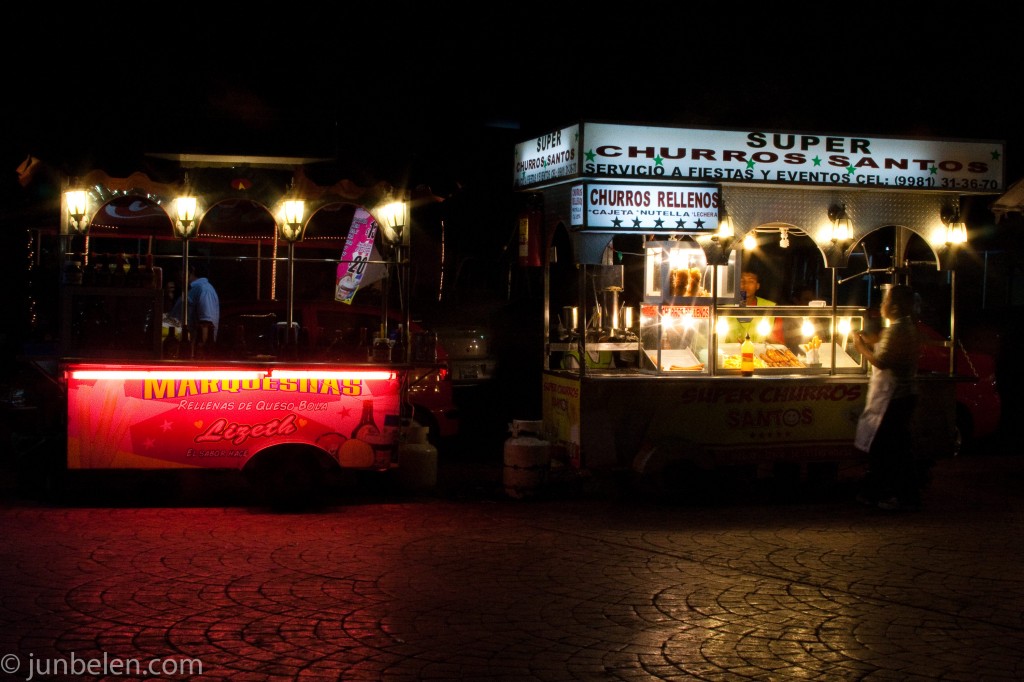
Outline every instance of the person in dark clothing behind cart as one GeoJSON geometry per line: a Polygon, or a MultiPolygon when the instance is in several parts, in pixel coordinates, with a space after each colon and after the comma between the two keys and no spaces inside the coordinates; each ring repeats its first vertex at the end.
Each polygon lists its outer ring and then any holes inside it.
{"type": "MultiPolygon", "coordinates": [[[[187,294],[190,337],[198,346],[198,350],[208,350],[216,341],[219,329],[220,307],[218,294],[206,276],[205,269],[201,263],[190,263],[188,275],[189,282],[187,294]]],[[[166,316],[179,325],[182,313],[182,300],[180,295],[174,305],[166,316]]]]}
{"type": "Polygon", "coordinates": [[[916,379],[921,343],[912,315],[915,301],[913,289],[904,285],[894,285],[884,295],[881,305],[881,314],[889,323],[875,341],[860,333],[854,335],[854,346],[872,366],[866,405],[857,423],[855,447],[868,454],[869,470],[857,500],[887,510],[895,510],[919,503],[920,486],[913,456],[911,423],[918,396],[916,379]]]}

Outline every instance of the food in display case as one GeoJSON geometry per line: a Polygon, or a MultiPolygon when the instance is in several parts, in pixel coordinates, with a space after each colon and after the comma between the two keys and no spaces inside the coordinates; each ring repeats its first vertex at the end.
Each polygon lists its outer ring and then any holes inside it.
{"type": "Polygon", "coordinates": [[[783,346],[769,346],[765,350],[759,357],[763,360],[768,367],[805,367],[804,363],[800,361],[792,351],[783,346]]]}
{"type": "Polygon", "coordinates": [[[674,304],[685,303],[679,299],[707,297],[711,296],[712,288],[716,287],[718,297],[731,298],[734,294],[736,283],[735,251],[730,254],[728,265],[716,269],[708,263],[705,253],[694,240],[686,238],[678,240],[651,241],[645,242],[645,277],[644,302],[674,304]]]}
{"type": "Polygon", "coordinates": [[[701,268],[697,267],[691,267],[689,268],[681,268],[670,270],[669,277],[671,295],[684,297],[705,296],[709,295],[707,291],[701,284],[703,275],[701,268]]]}
{"type": "Polygon", "coordinates": [[[703,372],[706,357],[709,334],[710,310],[709,306],[696,306],[642,305],[641,309],[640,330],[640,340],[646,355],[653,367],[657,367],[664,371],[678,371],[684,369],[703,372]]]}

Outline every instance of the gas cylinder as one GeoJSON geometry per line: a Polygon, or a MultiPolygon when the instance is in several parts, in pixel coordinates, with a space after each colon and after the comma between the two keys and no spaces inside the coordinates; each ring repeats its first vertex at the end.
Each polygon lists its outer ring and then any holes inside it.
{"type": "Polygon", "coordinates": [[[540,437],[543,425],[542,421],[513,420],[510,429],[511,437],[504,443],[504,458],[503,481],[505,491],[508,496],[517,499],[522,499],[538,495],[546,483],[551,464],[551,444],[540,437]]]}
{"type": "Polygon", "coordinates": [[[398,477],[401,488],[406,491],[420,491],[430,489],[436,486],[437,480],[437,449],[428,441],[429,427],[423,426],[414,423],[406,427],[404,435],[404,441],[398,446],[398,477]]]}

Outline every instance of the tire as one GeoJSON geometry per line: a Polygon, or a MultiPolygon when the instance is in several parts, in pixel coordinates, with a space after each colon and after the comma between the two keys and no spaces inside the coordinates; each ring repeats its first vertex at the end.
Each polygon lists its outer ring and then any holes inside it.
{"type": "Polygon", "coordinates": [[[259,502],[280,510],[293,510],[316,506],[321,503],[324,491],[324,473],[317,456],[307,448],[300,446],[282,446],[259,454],[255,460],[246,467],[245,474],[256,495],[259,502]]]}

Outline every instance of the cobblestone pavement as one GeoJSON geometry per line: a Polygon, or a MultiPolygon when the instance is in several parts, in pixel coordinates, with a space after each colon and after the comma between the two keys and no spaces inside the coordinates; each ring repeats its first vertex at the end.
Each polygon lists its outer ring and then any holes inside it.
{"type": "Polygon", "coordinates": [[[268,680],[1024,680],[1024,457],[951,459],[939,463],[921,510],[894,514],[863,508],[848,500],[690,505],[609,498],[551,497],[517,500],[487,495],[416,495],[351,498],[299,513],[283,513],[252,506],[95,506],[95,501],[70,504],[13,499],[0,504],[4,543],[0,565],[0,655],[6,679],[53,678],[44,671],[79,665],[77,679],[158,679],[157,675],[117,674],[121,662],[170,672],[192,660],[195,679],[268,680]]]}

